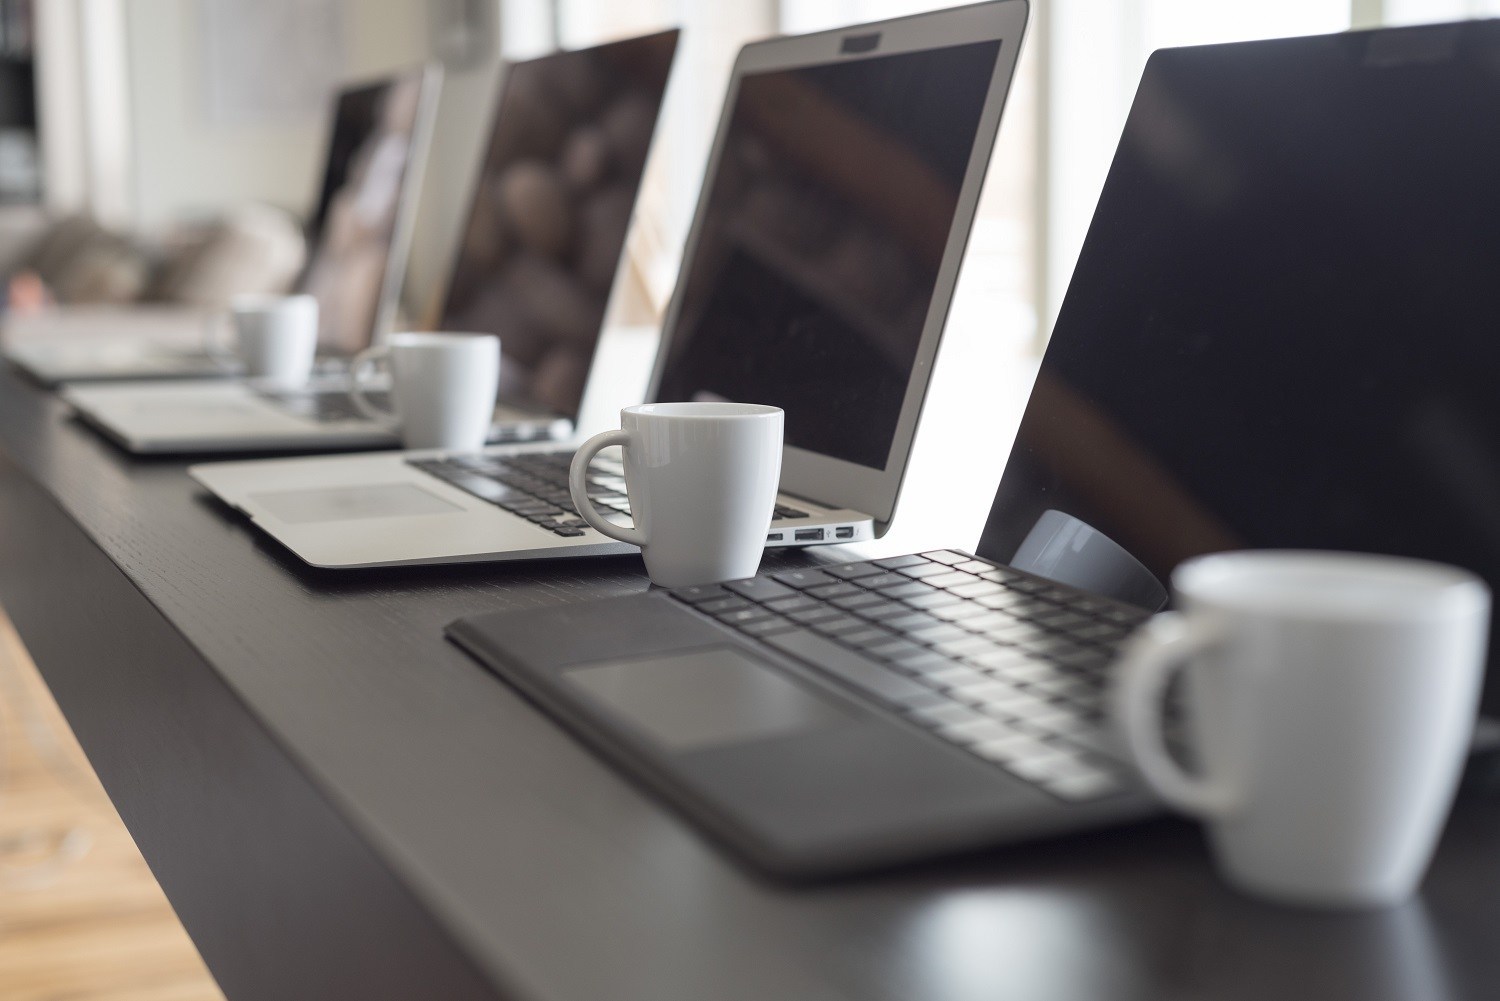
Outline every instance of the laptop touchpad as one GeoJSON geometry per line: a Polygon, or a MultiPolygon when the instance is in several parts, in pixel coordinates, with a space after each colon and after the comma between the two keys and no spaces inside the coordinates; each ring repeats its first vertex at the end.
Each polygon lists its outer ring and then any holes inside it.
{"type": "Polygon", "coordinates": [[[370,518],[380,518],[442,514],[464,511],[461,507],[408,483],[397,483],[338,488],[325,488],[253,493],[248,497],[282,522],[295,524],[370,518]]]}
{"type": "Polygon", "coordinates": [[[833,703],[749,656],[729,648],[712,648],[655,657],[591,664],[564,670],[562,676],[614,716],[622,719],[668,750],[681,751],[792,734],[848,720],[848,716],[833,703]]]}

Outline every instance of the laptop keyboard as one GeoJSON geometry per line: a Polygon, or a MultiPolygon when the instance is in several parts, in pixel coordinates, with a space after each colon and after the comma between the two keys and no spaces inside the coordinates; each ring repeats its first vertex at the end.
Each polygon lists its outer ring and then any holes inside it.
{"type": "Polygon", "coordinates": [[[1151,613],[954,552],[943,551],[827,566],[671,591],[671,597],[860,691],[941,738],[1068,802],[1090,801],[1125,789],[1130,780],[1105,720],[1104,692],[1107,669],[1121,640],[1151,613]]]}
{"type": "MultiPolygon", "coordinates": [[[[562,450],[510,456],[485,455],[453,456],[440,459],[409,459],[408,464],[565,538],[582,536],[587,526],[572,503],[568,479],[574,451],[562,450]]],[[[622,526],[631,524],[623,467],[619,461],[601,454],[592,461],[586,479],[589,498],[603,517],[622,526]]],[[[806,518],[809,513],[778,504],[774,515],[779,518],[806,518]]]]}

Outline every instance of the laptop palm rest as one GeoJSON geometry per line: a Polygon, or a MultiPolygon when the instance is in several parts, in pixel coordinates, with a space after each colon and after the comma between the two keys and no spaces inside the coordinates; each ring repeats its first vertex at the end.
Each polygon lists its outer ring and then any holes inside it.
{"type": "Polygon", "coordinates": [[[888,865],[911,856],[916,845],[959,850],[993,842],[1005,831],[1020,835],[1043,794],[876,712],[796,665],[739,642],[734,634],[681,608],[661,593],[646,593],[608,601],[471,617],[449,625],[448,636],[574,731],[766,871],[789,877],[831,876],[888,865]]]}

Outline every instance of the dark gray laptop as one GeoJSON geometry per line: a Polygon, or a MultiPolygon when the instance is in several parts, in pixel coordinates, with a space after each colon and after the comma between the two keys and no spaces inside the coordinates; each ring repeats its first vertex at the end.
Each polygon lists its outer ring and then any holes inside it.
{"type": "Polygon", "coordinates": [[[1491,117],[1500,100],[1500,22],[1470,23],[1160,51],[1149,62],[975,557],[950,551],[781,572],[729,584],[469,618],[450,625],[449,635],[608,757],[650,785],[762,870],[800,878],[834,875],[1118,822],[1156,810],[1116,753],[1103,697],[1117,645],[1164,597],[1163,583],[1177,562],[1202,552],[1245,547],[1316,547],[1397,553],[1459,563],[1500,586],[1500,343],[1499,136],[1491,117]]]}

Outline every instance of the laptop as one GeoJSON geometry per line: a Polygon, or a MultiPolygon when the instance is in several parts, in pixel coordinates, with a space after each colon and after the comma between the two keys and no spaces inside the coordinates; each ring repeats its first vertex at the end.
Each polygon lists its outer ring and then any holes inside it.
{"type": "MultiPolygon", "coordinates": [[[[436,67],[419,67],[392,76],[341,89],[336,98],[322,184],[309,229],[310,256],[293,290],[317,295],[320,306],[320,353],[346,358],[369,344],[375,332],[387,330],[396,309],[423,167],[437,105],[441,74],[436,67]]],[[[233,362],[208,349],[208,341],[220,336],[216,317],[192,311],[202,322],[202,341],[184,344],[179,337],[128,337],[108,324],[98,334],[21,340],[5,348],[6,359],[48,387],[75,381],[226,378],[237,374],[233,362]]]]}
{"type": "MultiPolygon", "coordinates": [[[[498,334],[502,345],[501,386],[491,442],[564,439],[573,432],[676,49],[678,32],[673,30],[576,51],[560,52],[508,66],[438,324],[440,330],[498,334]]],[[[202,453],[281,450],[333,450],[400,445],[395,435],[356,411],[342,375],[290,392],[229,381],[70,386],[63,395],[80,415],[130,451],[141,453],[202,453]]],[[[308,289],[320,291],[315,273],[308,289]]]]}
{"type": "MultiPolygon", "coordinates": [[[[786,410],[782,492],[767,541],[774,547],[867,539],[883,533],[891,517],[1026,20],[1025,0],[1003,0],[843,30],[769,40],[744,47],[736,62],[672,301],[667,310],[651,383],[650,401],[725,399],[776,404],[786,410]]],[[[522,445],[476,455],[390,454],[199,465],[192,476],[308,563],[324,568],[573,557],[634,551],[587,528],[573,510],[565,480],[573,449],[522,445]]],[[[607,518],[630,520],[618,460],[605,457],[588,480],[607,518]]]]}
{"type": "Polygon", "coordinates": [[[1458,563],[1500,587],[1500,413],[1493,379],[1500,366],[1500,245],[1489,222],[1500,216],[1500,134],[1487,121],[1500,96],[1500,21],[1163,50],[1150,58],[978,547],[812,566],[730,583],[460,619],[447,634],[607,758],[652,788],[756,868],[786,877],[822,878],[1120,823],[1158,810],[1124,761],[1104,712],[1111,663],[1123,640],[1165,600],[1168,575],[1186,557],[1223,549],[1302,547],[1386,552],[1458,563]]]}

